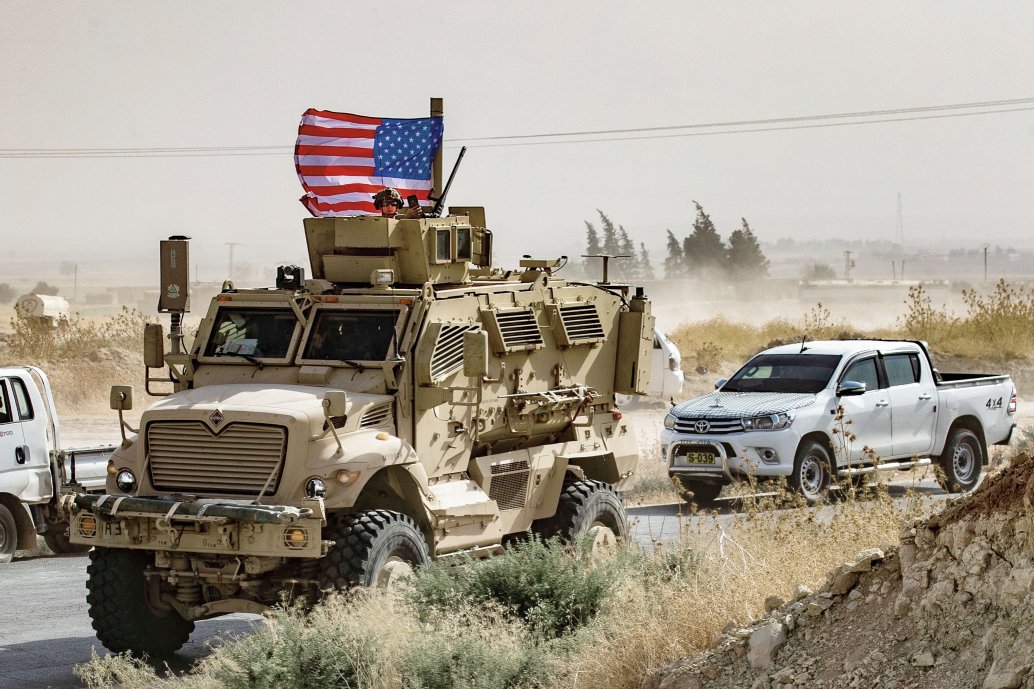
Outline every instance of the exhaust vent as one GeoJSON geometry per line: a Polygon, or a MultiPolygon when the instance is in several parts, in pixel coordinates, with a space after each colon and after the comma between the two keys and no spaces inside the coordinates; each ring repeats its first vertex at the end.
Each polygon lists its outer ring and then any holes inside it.
{"type": "Polygon", "coordinates": [[[526,459],[502,464],[492,465],[489,492],[489,498],[496,501],[500,510],[517,509],[524,508],[527,500],[527,492],[530,468],[526,459]]]}
{"type": "Polygon", "coordinates": [[[606,337],[595,303],[581,303],[558,304],[548,306],[551,321],[559,326],[554,330],[559,345],[566,346],[593,344],[600,342],[606,337]]]}
{"type": "Polygon", "coordinates": [[[534,312],[530,307],[487,310],[482,311],[486,327],[496,353],[505,353],[524,350],[533,350],[543,347],[544,343],[534,312]]]}

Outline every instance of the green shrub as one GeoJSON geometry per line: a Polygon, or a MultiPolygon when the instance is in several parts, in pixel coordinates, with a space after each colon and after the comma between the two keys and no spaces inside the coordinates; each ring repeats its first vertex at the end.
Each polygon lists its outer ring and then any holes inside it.
{"type": "Polygon", "coordinates": [[[433,618],[435,614],[454,609],[461,600],[474,607],[493,606],[502,610],[504,614],[522,621],[536,634],[548,639],[562,636],[593,620],[603,609],[623,566],[622,557],[606,559],[589,557],[587,541],[580,541],[574,549],[554,541],[545,542],[534,536],[519,543],[503,556],[471,562],[448,573],[437,565],[418,575],[409,598],[422,619],[433,618]]]}
{"type": "Polygon", "coordinates": [[[554,675],[557,658],[546,645],[527,640],[513,644],[492,643],[466,626],[467,633],[458,637],[444,637],[439,631],[423,633],[411,644],[401,663],[402,687],[409,689],[508,689],[520,687],[536,687],[547,685],[554,675]]]}

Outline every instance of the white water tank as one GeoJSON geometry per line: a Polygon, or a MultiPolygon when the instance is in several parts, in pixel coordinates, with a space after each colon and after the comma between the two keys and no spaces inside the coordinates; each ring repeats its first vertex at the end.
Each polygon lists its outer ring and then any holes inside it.
{"type": "Polygon", "coordinates": [[[69,314],[69,303],[67,299],[59,296],[32,294],[21,296],[17,301],[15,307],[19,314],[28,318],[49,318],[53,319],[68,318],[69,314]]]}

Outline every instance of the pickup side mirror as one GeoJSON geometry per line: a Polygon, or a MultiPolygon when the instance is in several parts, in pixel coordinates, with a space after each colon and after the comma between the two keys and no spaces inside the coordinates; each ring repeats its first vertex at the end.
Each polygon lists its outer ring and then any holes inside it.
{"type": "Polygon", "coordinates": [[[836,396],[856,396],[864,394],[867,390],[867,385],[864,383],[848,380],[840,382],[836,389],[836,396]]]}
{"type": "Polygon", "coordinates": [[[133,409],[133,393],[134,389],[132,386],[116,385],[111,388],[109,401],[111,410],[122,411],[128,411],[133,409]]]}
{"type": "Polygon", "coordinates": [[[165,364],[164,337],[163,326],[157,323],[148,323],[144,325],[144,358],[145,366],[149,368],[163,368],[165,364]]]}
{"type": "Polygon", "coordinates": [[[717,390],[721,388],[728,380],[727,378],[721,378],[716,380],[714,386],[715,390],[717,390]]]}
{"type": "Polygon", "coordinates": [[[481,379],[487,377],[488,373],[488,333],[483,330],[465,332],[463,336],[463,368],[465,376],[481,379]]]}

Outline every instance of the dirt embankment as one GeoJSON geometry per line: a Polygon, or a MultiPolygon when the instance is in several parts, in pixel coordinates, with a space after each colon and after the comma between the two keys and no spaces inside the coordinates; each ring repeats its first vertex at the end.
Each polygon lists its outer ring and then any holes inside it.
{"type": "Polygon", "coordinates": [[[985,482],[975,493],[952,503],[941,513],[904,531],[898,548],[863,551],[855,560],[835,569],[820,592],[800,589],[790,602],[770,598],[771,613],[747,627],[729,629],[706,654],[669,665],[648,680],[649,689],[770,689],[798,687],[956,689],[1034,689],[1034,457],[1023,456],[985,482]]]}

